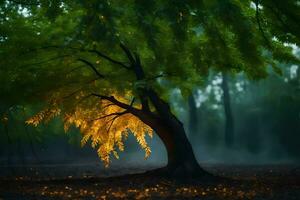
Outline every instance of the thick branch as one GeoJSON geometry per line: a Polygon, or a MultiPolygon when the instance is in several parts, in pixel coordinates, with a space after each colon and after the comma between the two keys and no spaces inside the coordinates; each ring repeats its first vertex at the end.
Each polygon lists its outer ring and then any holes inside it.
{"type": "Polygon", "coordinates": [[[142,106],[142,110],[147,112],[150,111],[149,103],[147,97],[143,95],[140,95],[141,102],[142,106]]]}
{"type": "Polygon", "coordinates": [[[136,62],[132,55],[130,51],[124,44],[120,43],[120,46],[127,56],[132,66],[134,66],[136,62]]]}
{"type": "Polygon", "coordinates": [[[106,96],[94,93],[90,94],[93,96],[95,96],[103,100],[106,100],[112,103],[113,103],[119,107],[127,110],[131,113],[134,114],[139,111],[141,111],[133,107],[132,106],[125,103],[119,101],[112,96],[106,96]]]}
{"type": "Polygon", "coordinates": [[[88,66],[97,74],[99,78],[105,78],[105,76],[101,74],[100,73],[94,66],[93,64],[86,60],[81,58],[77,59],[77,60],[82,62],[86,64],[88,66]]]}
{"type": "Polygon", "coordinates": [[[116,59],[113,59],[110,57],[104,54],[97,50],[86,50],[87,52],[94,53],[100,57],[101,57],[111,62],[112,63],[119,65],[128,70],[130,70],[130,67],[126,66],[123,62],[115,60],[116,59]]]}
{"type": "MultiPolygon", "coordinates": [[[[136,53],[134,53],[134,57],[128,48],[123,44],[121,42],[120,46],[123,50],[127,56],[130,62],[131,62],[131,66],[134,71],[135,75],[137,80],[141,80],[145,79],[145,75],[142,67],[139,55],[136,53]]],[[[141,101],[143,111],[150,111],[149,104],[147,97],[145,94],[145,91],[142,87],[139,92],[139,97],[141,101]]]]}
{"type": "Polygon", "coordinates": [[[147,90],[147,94],[149,97],[149,98],[157,111],[160,113],[158,114],[165,115],[166,113],[170,113],[170,108],[168,104],[160,98],[156,92],[152,89],[151,88],[147,90]]]}
{"type": "Polygon", "coordinates": [[[139,55],[136,53],[134,53],[135,61],[134,69],[136,76],[137,80],[141,80],[145,79],[145,73],[142,67],[139,55]]]}

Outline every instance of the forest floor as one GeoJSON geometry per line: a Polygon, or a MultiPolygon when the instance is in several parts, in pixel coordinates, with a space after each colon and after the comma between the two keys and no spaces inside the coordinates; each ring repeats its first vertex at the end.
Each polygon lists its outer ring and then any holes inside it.
{"type": "MultiPolygon", "coordinates": [[[[6,176],[2,175],[0,178],[0,199],[36,200],[57,199],[81,199],[85,200],[100,199],[201,199],[205,200],[224,199],[232,200],[237,199],[270,199],[287,200],[300,199],[300,166],[282,165],[268,165],[252,166],[242,165],[238,166],[220,165],[206,165],[205,167],[208,171],[221,176],[231,178],[215,181],[207,181],[195,180],[187,182],[180,182],[170,179],[155,177],[143,174],[128,175],[120,176],[122,169],[114,169],[108,170],[104,176],[94,176],[86,174],[81,176],[77,175],[55,176],[55,172],[49,176],[36,176],[31,176],[28,174],[25,176],[6,176]],[[117,175],[116,177],[108,177],[106,176],[117,175]]],[[[123,170],[123,173],[133,173],[145,171],[144,167],[138,168],[131,168],[123,170]]],[[[64,173],[69,170],[66,166],[64,173]]]]}

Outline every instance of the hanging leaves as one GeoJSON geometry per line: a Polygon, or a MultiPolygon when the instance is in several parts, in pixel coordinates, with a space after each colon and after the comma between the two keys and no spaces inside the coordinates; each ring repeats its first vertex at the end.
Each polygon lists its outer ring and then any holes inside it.
{"type": "MultiPolygon", "coordinates": [[[[79,105],[72,110],[71,112],[63,113],[64,125],[64,130],[67,132],[72,125],[78,128],[82,134],[81,145],[86,145],[90,139],[92,148],[97,149],[97,154],[103,162],[106,167],[109,167],[111,155],[118,159],[119,158],[118,151],[124,151],[124,141],[128,136],[129,133],[133,134],[141,148],[145,151],[145,158],[149,157],[151,153],[151,150],[145,138],[147,134],[152,138],[153,133],[151,128],[145,124],[135,116],[123,109],[115,105],[108,101],[100,101],[96,106],[87,109],[79,105]]],[[[41,111],[26,121],[27,124],[37,126],[43,122],[47,123],[51,119],[61,114],[61,110],[56,107],[51,108],[47,108],[41,111]]]]}

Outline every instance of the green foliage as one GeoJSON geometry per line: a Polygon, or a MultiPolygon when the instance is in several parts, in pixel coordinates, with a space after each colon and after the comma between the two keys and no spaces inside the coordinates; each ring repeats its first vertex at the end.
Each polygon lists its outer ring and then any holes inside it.
{"type": "MultiPolygon", "coordinates": [[[[266,73],[265,67],[269,64],[278,65],[279,62],[299,62],[291,53],[291,49],[284,46],[284,43],[299,43],[298,23],[294,22],[299,18],[299,6],[296,1],[291,0],[283,4],[279,1],[256,1],[257,9],[254,2],[230,0],[220,1],[152,1],[56,1],[31,1],[27,4],[19,4],[13,1],[6,1],[1,4],[1,60],[1,95],[11,103],[18,103],[31,102],[35,99],[39,100],[44,97],[48,97],[56,91],[66,94],[74,88],[84,87],[90,91],[96,90],[102,92],[108,88],[120,92],[131,90],[141,83],[131,84],[135,81],[133,74],[91,54],[81,49],[96,49],[116,59],[127,61],[118,45],[121,41],[132,50],[140,54],[147,78],[152,78],[164,73],[164,78],[174,86],[182,89],[183,94],[189,93],[190,89],[207,75],[209,67],[219,71],[229,70],[233,72],[245,71],[250,77],[255,79],[265,77],[266,73]],[[89,83],[95,76],[91,70],[76,60],[79,58],[85,58],[95,65],[101,73],[105,74],[107,80],[96,80],[93,86],[89,83]],[[267,54],[273,55],[271,60],[267,58],[267,54]]],[[[150,86],[163,88],[164,86],[154,80],[150,86]]]]}

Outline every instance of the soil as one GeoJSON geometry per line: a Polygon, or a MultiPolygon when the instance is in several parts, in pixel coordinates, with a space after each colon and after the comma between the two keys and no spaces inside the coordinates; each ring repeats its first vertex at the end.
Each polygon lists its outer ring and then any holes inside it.
{"type": "MultiPolygon", "coordinates": [[[[71,165],[65,166],[52,166],[51,170],[49,168],[39,166],[40,171],[37,175],[38,168],[31,167],[32,175],[23,168],[24,176],[20,176],[21,170],[17,171],[15,166],[16,176],[3,174],[3,170],[9,170],[1,168],[2,172],[0,180],[0,199],[42,200],[47,199],[81,199],[85,200],[100,199],[199,199],[204,200],[208,199],[212,200],[217,199],[270,199],[287,200],[300,199],[300,166],[290,165],[261,165],[257,166],[243,165],[214,165],[206,165],[205,168],[212,173],[224,178],[208,180],[206,179],[184,180],[175,180],[171,178],[164,178],[146,173],[141,173],[149,168],[144,166],[132,168],[126,168],[98,169],[101,171],[90,171],[79,174],[78,171],[83,172],[84,170],[77,166],[73,169],[71,165]],[[95,173],[102,174],[96,177],[95,173]],[[49,173],[46,174],[47,169],[49,173]],[[128,175],[121,175],[125,173],[128,175]]],[[[93,170],[91,166],[89,170],[93,170]]]]}

